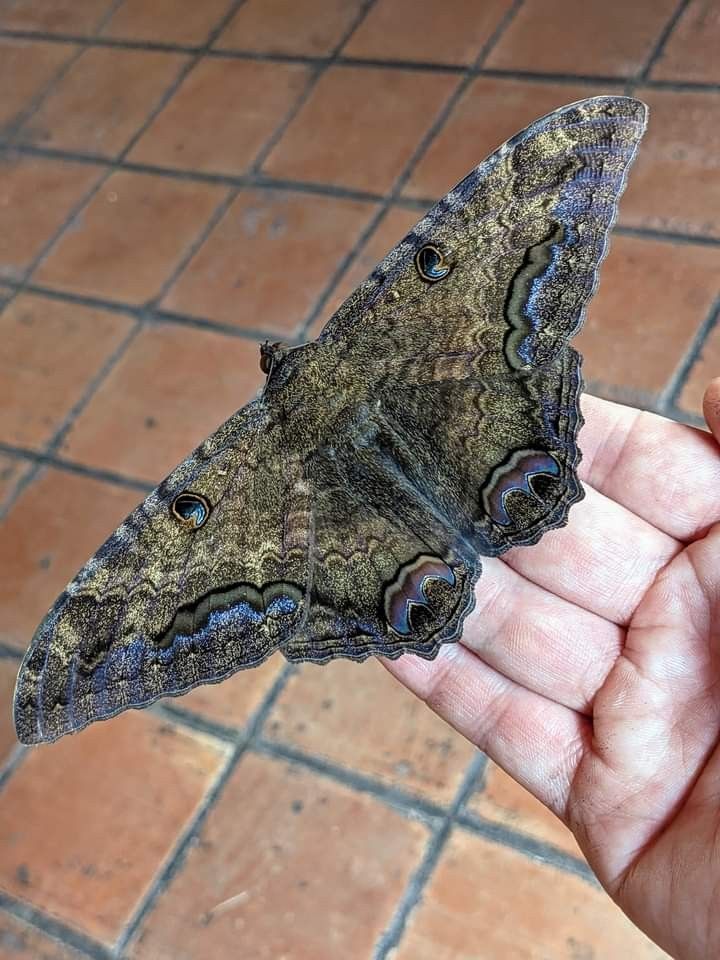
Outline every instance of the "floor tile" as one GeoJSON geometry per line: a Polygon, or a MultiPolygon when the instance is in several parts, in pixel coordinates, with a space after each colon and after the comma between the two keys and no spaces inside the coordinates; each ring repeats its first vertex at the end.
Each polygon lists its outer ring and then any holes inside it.
{"type": "Polygon", "coordinates": [[[581,960],[616,960],[621,957],[636,960],[662,960],[667,956],[633,926],[604,892],[580,878],[533,861],[518,852],[456,830],[449,843],[417,909],[411,915],[402,940],[393,960],[464,960],[480,956],[485,960],[581,960]]]}
{"type": "Polygon", "coordinates": [[[226,195],[225,187],[168,179],[153,175],[119,172],[110,177],[81,213],[72,229],[65,232],[33,277],[37,282],[81,294],[134,303],[143,303],[158,295],[175,267],[197,239],[211,215],[226,195]]]}
{"type": "Polygon", "coordinates": [[[130,954],[133,960],[190,960],[238,956],[239,943],[243,957],[254,960],[337,960],[341,957],[364,958],[372,956],[373,946],[390,921],[407,881],[423,853],[427,838],[425,826],[402,817],[370,796],[351,791],[303,769],[248,754],[223,789],[186,861],[154,908],[130,954]]]}
{"type": "Polygon", "coordinates": [[[20,479],[29,468],[29,462],[3,454],[0,454],[0,509],[1,511],[7,501],[14,492],[20,479]]]}
{"type": "Polygon", "coordinates": [[[50,440],[62,424],[73,406],[81,398],[89,383],[130,331],[131,321],[126,317],[32,295],[20,295],[8,304],[0,314],[0,408],[4,412],[0,422],[0,441],[39,450],[50,440]]]}
{"type": "Polygon", "coordinates": [[[584,858],[570,830],[542,804],[493,762],[489,761],[481,782],[466,803],[465,810],[493,823],[510,829],[544,843],[551,844],[572,857],[584,858]]]}
{"type": "Polygon", "coordinates": [[[66,472],[51,469],[45,471],[23,491],[0,526],[0,641],[22,651],[28,646],[35,629],[57,596],[85,562],[142,498],[141,493],[66,472]]]}
{"type": "Polygon", "coordinates": [[[599,289],[590,305],[585,328],[574,344],[585,357],[583,372],[587,380],[620,387],[628,400],[643,400],[647,402],[664,387],[684,356],[701,324],[705,321],[718,292],[718,271],[720,267],[720,249],[690,244],[673,244],[663,241],[615,235],[608,258],[601,268],[599,289]]]}
{"type": "Polygon", "coordinates": [[[286,662],[280,654],[276,654],[258,667],[240,671],[233,676],[219,684],[207,684],[196,688],[184,696],[172,701],[172,705],[200,716],[204,719],[226,727],[241,728],[246,726],[274,685],[286,662]]]}
{"type": "Polygon", "coordinates": [[[222,59],[204,59],[190,73],[174,96],[140,139],[128,156],[131,161],[167,167],[189,169],[225,174],[242,174],[250,167],[261,149],[285,118],[304,90],[310,77],[308,68],[298,65],[222,59]]]}
{"type": "Polygon", "coordinates": [[[0,278],[20,279],[46,244],[61,227],[75,206],[79,204],[103,174],[103,170],[94,166],[20,155],[14,152],[0,150],[0,278]]]}
{"type": "Polygon", "coordinates": [[[648,130],[641,144],[621,206],[621,223],[667,231],[720,238],[720,97],[715,93],[638,88],[636,95],[648,103],[650,110],[648,130]]]}
{"type": "Polygon", "coordinates": [[[321,668],[309,664],[291,678],[270,714],[264,728],[265,736],[363,773],[398,788],[422,795],[438,803],[450,804],[476,751],[469,743],[435,715],[420,701],[400,686],[377,661],[371,659],[361,665],[339,660],[321,668]]]}
{"type": "Polygon", "coordinates": [[[679,19],[650,74],[653,80],[657,79],[690,82],[720,83],[720,60],[717,55],[720,45],[720,4],[715,0],[691,0],[679,19]]]}
{"type": "Polygon", "coordinates": [[[685,412],[702,416],[702,402],[705,390],[712,379],[720,375],[720,326],[715,325],[707,337],[698,356],[692,366],[679,398],[678,405],[685,412]]]}
{"type": "Polygon", "coordinates": [[[493,68],[553,73],[631,77],[640,71],[652,53],[663,29],[677,6],[676,0],[637,0],[630,4],[622,0],[587,3],[580,8],[574,0],[526,0],[487,59],[485,66],[493,68]]]}
{"type": "Polygon", "coordinates": [[[23,127],[19,135],[21,140],[38,146],[114,157],[127,145],[178,74],[186,58],[176,54],[94,47],[87,48],[23,127]]]}
{"type": "Polygon", "coordinates": [[[64,945],[8,914],[0,912],[0,960],[85,960],[85,955],[81,954],[70,947],[64,945]]]}
{"type": "Polygon", "coordinates": [[[511,0],[490,0],[479,5],[473,0],[446,0],[441,4],[428,0],[378,0],[343,49],[343,56],[384,60],[427,61],[442,63],[469,64],[475,61],[482,49],[511,7],[511,0]]]}
{"type": "Polygon", "coordinates": [[[220,48],[275,54],[302,56],[329,56],[342,40],[363,6],[363,0],[262,0],[249,0],[243,3],[217,41],[216,46],[220,48]]]}
{"type": "Polygon", "coordinates": [[[318,336],[326,322],[360,283],[364,280],[377,264],[409,231],[421,217],[421,212],[398,207],[391,207],[384,216],[346,272],[345,272],[317,320],[310,329],[307,339],[313,339],[318,336]]]}
{"type": "Polygon", "coordinates": [[[288,334],[304,321],[376,210],[375,205],[364,202],[292,192],[262,189],[242,191],[162,302],[164,308],[256,330],[288,334]]]}
{"type": "Polygon", "coordinates": [[[151,714],[132,711],[112,721],[103,722],[51,746],[30,750],[5,786],[0,811],[0,887],[13,896],[24,900],[109,945],[116,939],[217,778],[227,758],[227,747],[206,737],[186,732],[162,722],[151,714]]]}
{"type": "Polygon", "coordinates": [[[480,77],[473,81],[454,108],[438,135],[419,161],[404,191],[405,195],[431,200],[443,195],[505,141],[535,120],[563,105],[585,97],[613,90],[599,90],[597,85],[546,83],[500,78],[480,77]]]}
{"type": "Polygon", "coordinates": [[[39,96],[50,83],[62,65],[74,55],[77,49],[75,46],[16,39],[4,39],[0,40],[0,89],[4,92],[0,101],[0,134],[39,96]]]}
{"type": "MultiPolygon", "coordinates": [[[[5,763],[14,751],[18,744],[13,724],[12,705],[16,677],[20,665],[19,661],[8,657],[0,657],[0,772],[5,763]]],[[[0,933],[0,960],[2,960],[2,934],[0,933]]],[[[2,930],[1,914],[0,916],[0,931],[2,930]]],[[[0,848],[3,843],[0,839],[0,848]]]]}
{"type": "Polygon", "coordinates": [[[228,9],[228,0],[153,0],[152,4],[144,0],[124,0],[101,31],[101,36],[127,40],[184,45],[203,45],[228,9]]]}
{"type": "Polygon", "coordinates": [[[153,482],[159,481],[223,421],[254,396],[264,380],[259,367],[259,346],[251,341],[175,324],[163,324],[143,330],[99,388],[93,399],[71,428],[61,448],[61,454],[71,460],[153,482]]]}
{"type": "Polygon", "coordinates": [[[70,34],[87,35],[93,33],[101,23],[112,5],[112,0],[0,0],[0,29],[33,30],[56,34],[70,34]]]}
{"type": "Polygon", "coordinates": [[[263,171],[274,176],[331,184],[379,193],[388,191],[409,161],[419,142],[434,121],[459,81],[455,76],[408,70],[373,69],[356,67],[334,67],[326,72],[265,163],[263,171]]]}

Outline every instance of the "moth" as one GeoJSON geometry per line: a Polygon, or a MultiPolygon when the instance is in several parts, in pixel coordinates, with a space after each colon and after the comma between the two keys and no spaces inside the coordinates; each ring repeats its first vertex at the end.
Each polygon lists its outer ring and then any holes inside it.
{"type": "Polygon", "coordinates": [[[267,378],[261,395],[229,418],[159,485],[93,556],[59,597],[34,635],[19,672],[14,701],[16,732],[22,743],[48,742],[97,721],[258,665],[277,649],[292,662],[412,654],[432,659],[443,644],[457,640],[473,603],[483,557],[497,557],[513,546],[535,544],[545,531],[562,526],[583,492],[577,476],[581,358],[570,345],[592,295],[621,192],[646,124],[646,106],[632,97],[602,96],[567,105],[532,124],[488,157],[430,211],[333,315],[316,341],[296,346],[263,344],[260,363],[267,378]]]}

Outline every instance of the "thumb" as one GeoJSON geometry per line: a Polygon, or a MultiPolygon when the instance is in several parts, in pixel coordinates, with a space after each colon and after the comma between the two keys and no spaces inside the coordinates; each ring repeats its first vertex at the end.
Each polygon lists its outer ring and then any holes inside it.
{"type": "Polygon", "coordinates": [[[720,443],[720,377],[712,380],[706,389],[703,400],[703,413],[708,426],[718,443],[720,443]]]}

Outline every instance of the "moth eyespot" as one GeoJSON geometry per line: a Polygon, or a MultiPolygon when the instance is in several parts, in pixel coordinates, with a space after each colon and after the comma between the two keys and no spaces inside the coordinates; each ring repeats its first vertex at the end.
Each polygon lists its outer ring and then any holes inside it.
{"type": "Polygon", "coordinates": [[[445,278],[450,273],[451,267],[442,251],[437,247],[433,245],[424,245],[417,253],[415,257],[415,262],[416,268],[421,278],[429,283],[434,283],[445,278]]]}
{"type": "Polygon", "coordinates": [[[204,525],[210,514],[211,508],[206,498],[198,494],[185,491],[173,499],[171,507],[171,513],[180,523],[192,529],[197,529],[204,525]]]}

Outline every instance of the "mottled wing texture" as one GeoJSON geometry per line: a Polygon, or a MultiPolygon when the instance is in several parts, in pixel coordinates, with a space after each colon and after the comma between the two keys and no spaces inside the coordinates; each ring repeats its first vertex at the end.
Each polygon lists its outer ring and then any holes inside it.
{"type": "Polygon", "coordinates": [[[394,436],[393,459],[405,482],[419,491],[476,550],[485,555],[498,555],[513,545],[534,543],[545,530],[564,524],[570,506],[583,495],[577,477],[581,358],[568,341],[580,329],[587,303],[593,293],[626,176],[646,125],[646,105],[627,97],[599,97],[569,105],[534,123],[487,159],[441,201],[399,243],[331,319],[320,335],[320,343],[335,354],[339,369],[345,364],[365,371],[377,421],[394,436]],[[418,276],[418,252],[431,247],[441,252],[448,275],[434,283],[418,276]]]}
{"type": "Polygon", "coordinates": [[[201,683],[221,681],[242,666],[256,666],[297,630],[307,603],[305,592],[308,574],[308,497],[300,463],[276,447],[280,437],[258,400],[233,417],[178,467],[124,522],[59,597],[34,636],[19,675],[15,695],[15,720],[19,740],[29,743],[53,739],[128,708],[145,706],[163,695],[182,693],[201,683]],[[169,506],[184,489],[203,496],[213,506],[206,523],[198,531],[178,523],[169,506]]]}
{"type": "Polygon", "coordinates": [[[458,638],[473,601],[473,588],[481,569],[477,555],[497,556],[514,545],[535,544],[545,531],[565,524],[570,507],[584,495],[577,474],[581,358],[568,342],[581,326],[587,302],[592,295],[627,174],[646,125],[646,106],[630,97],[598,97],[567,106],[530,126],[487,159],[431,210],[385,258],[328,323],[319,337],[318,352],[332,359],[333,402],[346,397],[344,429],[310,459],[309,471],[317,480],[314,551],[322,559],[315,572],[315,597],[305,629],[313,659],[381,653],[392,658],[408,651],[432,658],[442,642],[458,638]]]}
{"type": "Polygon", "coordinates": [[[594,287],[629,166],[645,127],[645,106],[629,97],[600,97],[567,106],[530,126],[480,165],[424,218],[336,313],[316,341],[288,351],[266,348],[268,379],[262,396],[231,418],[146,499],[71,582],[38,629],[20,670],[14,703],[18,737],[28,743],[54,739],[89,723],[252,667],[278,649],[291,661],[361,660],[372,654],[435,656],[441,644],[458,638],[472,604],[482,555],[496,556],[514,545],[535,543],[546,530],[562,525],[582,492],[577,476],[581,357],[569,346],[594,287]]]}

